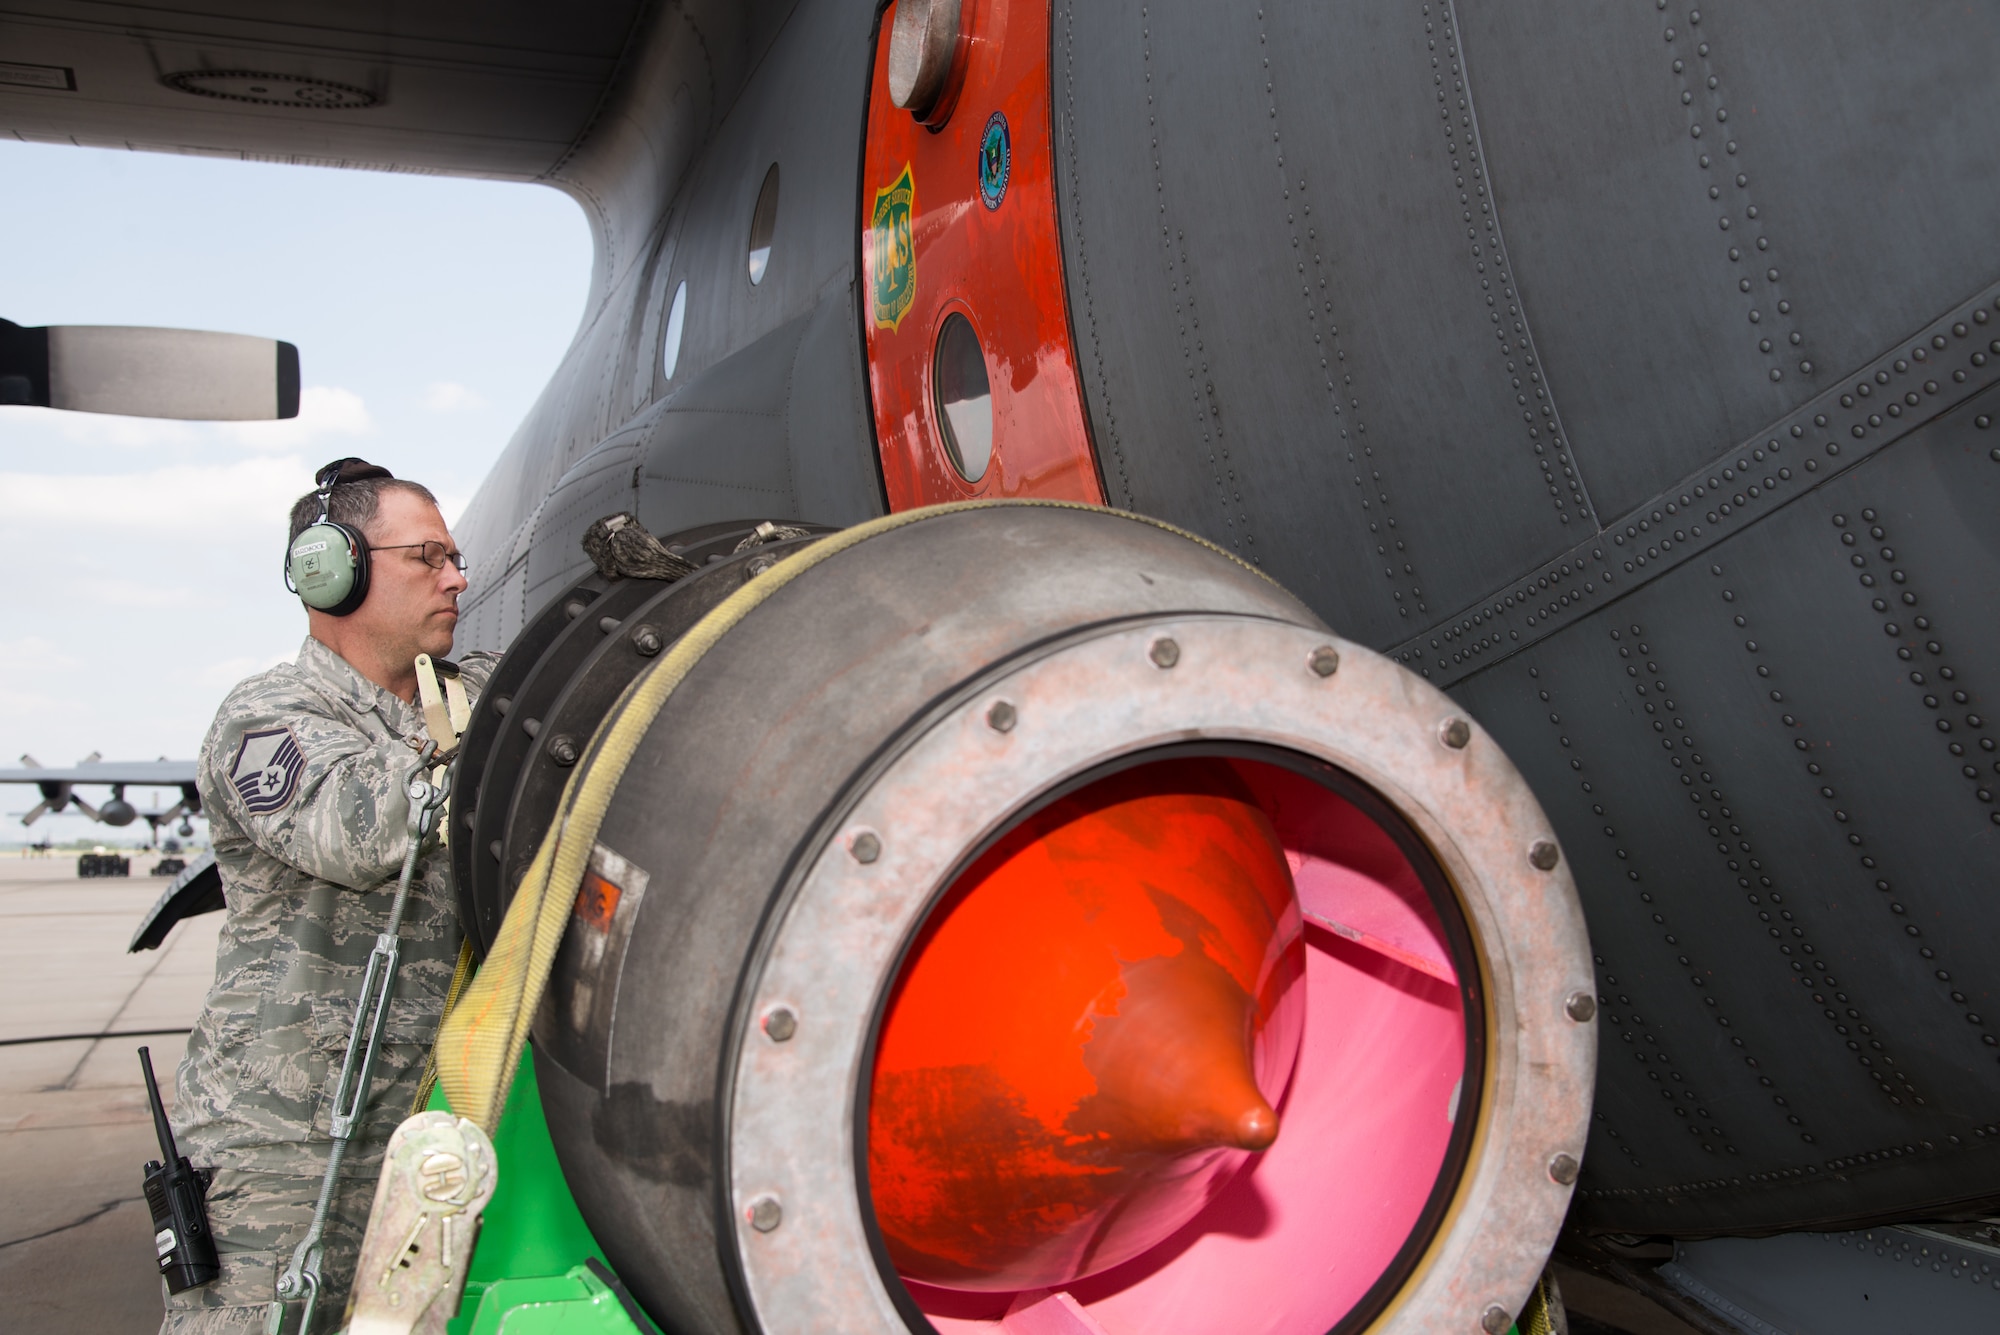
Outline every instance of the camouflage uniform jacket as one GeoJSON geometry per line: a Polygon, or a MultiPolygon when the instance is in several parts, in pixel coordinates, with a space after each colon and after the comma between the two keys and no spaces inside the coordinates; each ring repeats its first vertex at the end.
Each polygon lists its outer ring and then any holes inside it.
{"type": "MultiPolygon", "coordinates": [[[[326,1167],[331,1078],[339,1073],[368,956],[387,920],[408,841],[406,784],[417,758],[405,738],[426,736],[420,710],[370,682],[328,647],[308,637],[296,660],[244,680],[228,694],[201,747],[197,780],[226,900],[213,984],[179,1070],[175,1124],[182,1151],[194,1164],[313,1177],[326,1167]]],[[[461,940],[443,846],[433,843],[419,860],[400,936],[401,960],[367,1114],[346,1160],[364,1175],[377,1170],[387,1138],[406,1116],[439,1021],[461,940]]],[[[461,664],[469,695],[483,687],[496,658],[472,653],[461,664]]]]}

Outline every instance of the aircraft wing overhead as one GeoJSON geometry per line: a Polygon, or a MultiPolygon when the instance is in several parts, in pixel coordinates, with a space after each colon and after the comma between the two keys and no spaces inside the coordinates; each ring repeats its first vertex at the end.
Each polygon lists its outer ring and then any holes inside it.
{"type": "Polygon", "coordinates": [[[591,126],[641,19],[651,8],[644,0],[608,0],[579,7],[504,1],[484,5],[437,0],[388,6],[351,6],[327,0],[230,0],[198,7],[18,0],[0,10],[0,129],[26,140],[220,155],[311,164],[449,173],[531,180],[547,177],[591,126]]]}
{"type": "Polygon", "coordinates": [[[61,783],[175,787],[195,784],[197,761],[160,759],[152,761],[96,762],[61,768],[28,767],[0,769],[0,783],[61,783]]]}
{"type": "Polygon", "coordinates": [[[681,180],[791,14],[797,0],[603,0],[587,5],[536,4],[528,0],[411,0],[391,6],[354,6],[331,0],[228,0],[197,7],[74,0],[0,0],[0,134],[21,140],[374,170],[460,175],[548,184],[580,200],[597,237],[594,295],[642,250],[653,202],[681,180]]]}

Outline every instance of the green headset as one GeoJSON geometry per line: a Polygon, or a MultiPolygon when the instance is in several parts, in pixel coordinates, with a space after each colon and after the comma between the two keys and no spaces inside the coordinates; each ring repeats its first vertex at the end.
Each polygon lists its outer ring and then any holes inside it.
{"type": "Polygon", "coordinates": [[[357,458],[344,458],[325,465],[315,476],[319,516],[289,543],[284,570],[285,585],[309,608],[337,617],[349,615],[363,605],[370,581],[369,547],[364,534],[329,518],[331,492],[336,486],[376,478],[392,478],[390,471],[357,458]]]}

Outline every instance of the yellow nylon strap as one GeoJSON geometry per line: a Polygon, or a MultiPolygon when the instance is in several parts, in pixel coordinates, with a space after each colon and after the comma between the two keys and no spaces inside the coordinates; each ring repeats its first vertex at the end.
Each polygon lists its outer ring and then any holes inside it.
{"type": "MultiPolygon", "coordinates": [[[[441,1014],[441,1021],[450,1017],[475,971],[477,963],[471,941],[462,941],[441,1014]]],[[[412,1117],[426,1110],[437,1081],[437,1045],[435,1040],[427,1056],[417,1091],[412,1101],[409,1113],[412,1117]]]]}
{"type": "Polygon", "coordinates": [[[1537,1282],[1515,1323],[1516,1335],[1553,1335],[1554,1330],[1549,1277],[1546,1272],[1537,1282]]]}
{"type": "Polygon", "coordinates": [[[419,700],[427,731],[441,752],[448,752],[456,745],[458,730],[454,725],[453,712],[445,700],[432,659],[428,654],[418,654],[414,661],[419,700]]]}
{"type": "Polygon", "coordinates": [[[461,676],[452,676],[444,679],[443,684],[449,721],[454,736],[462,735],[469,723],[471,710],[469,700],[461,676]]]}
{"type": "MultiPolygon", "coordinates": [[[[452,1110],[493,1134],[606,811],[641,740],[671,695],[705,653],[755,608],[806,571],[871,538],[917,522],[957,512],[1006,506],[1079,509],[1106,513],[1105,507],[1046,500],[963,501],[889,515],[834,534],[799,551],[736,591],[705,616],[660,659],[632,683],[604,719],[565,788],[558,810],[509,906],[494,945],[464,997],[442,1025],[436,1049],[438,1075],[452,1110]]],[[[1178,534],[1262,576],[1261,572],[1193,534],[1146,517],[1126,514],[1125,518],[1178,534]]]]}

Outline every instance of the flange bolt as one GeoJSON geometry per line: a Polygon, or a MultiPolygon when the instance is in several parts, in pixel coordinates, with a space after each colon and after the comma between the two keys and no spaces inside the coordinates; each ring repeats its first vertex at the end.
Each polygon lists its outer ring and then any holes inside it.
{"type": "Polygon", "coordinates": [[[764,1017],[762,1026],[768,1038],[774,1042],[781,1043],[789,1041],[797,1032],[797,1018],[795,1012],[784,1006],[778,1006],[770,1010],[764,1017]]]}
{"type": "Polygon", "coordinates": [[[782,1222],[783,1212],[780,1201],[773,1195],[763,1195],[754,1199],[746,1209],[745,1214],[752,1227],[762,1233],[769,1233],[777,1229],[782,1222]]]}

